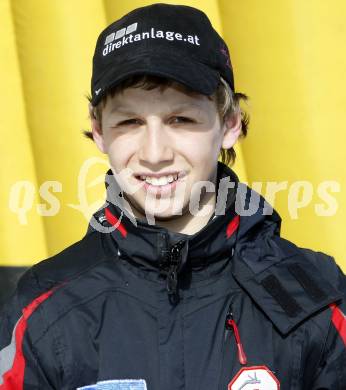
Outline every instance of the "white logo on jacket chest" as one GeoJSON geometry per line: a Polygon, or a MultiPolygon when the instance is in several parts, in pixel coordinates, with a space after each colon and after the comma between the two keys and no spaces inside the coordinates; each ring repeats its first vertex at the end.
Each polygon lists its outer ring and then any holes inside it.
{"type": "Polygon", "coordinates": [[[229,384],[228,386],[228,390],[280,390],[280,383],[273,373],[265,366],[254,366],[252,367],[244,367],[240,370],[229,384]]]}
{"type": "Polygon", "coordinates": [[[116,379],[114,380],[100,381],[95,384],[77,388],[77,390],[147,390],[146,381],[142,379],[137,380],[135,379],[116,379]]]}

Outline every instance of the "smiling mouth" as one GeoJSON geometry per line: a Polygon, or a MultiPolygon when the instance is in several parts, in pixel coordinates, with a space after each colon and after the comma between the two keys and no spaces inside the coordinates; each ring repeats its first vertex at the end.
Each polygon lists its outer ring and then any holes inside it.
{"type": "Polygon", "coordinates": [[[150,186],[159,187],[169,186],[170,185],[176,182],[185,176],[185,174],[181,172],[178,173],[165,175],[158,176],[160,177],[155,176],[139,175],[135,175],[135,178],[146,184],[150,186]]]}

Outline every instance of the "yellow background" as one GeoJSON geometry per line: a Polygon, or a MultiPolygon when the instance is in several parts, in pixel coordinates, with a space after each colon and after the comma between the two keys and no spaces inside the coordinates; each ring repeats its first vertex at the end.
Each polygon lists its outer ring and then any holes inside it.
{"type": "MultiPolygon", "coordinates": [[[[247,93],[251,101],[245,107],[251,117],[249,135],[238,148],[238,159],[234,168],[242,180],[251,185],[255,182],[287,182],[287,190],[280,192],[274,205],[283,218],[282,235],[299,245],[328,253],[336,257],[337,262],[346,270],[346,241],[344,237],[346,172],[344,155],[346,136],[344,129],[346,101],[346,53],[344,46],[346,39],[346,3],[342,0],[267,0],[209,1],[185,1],[180,3],[198,7],[207,13],[215,27],[228,43],[235,74],[236,91],[247,93]],[[319,184],[325,181],[336,181],[341,191],[332,194],[339,205],[334,216],[316,216],[315,206],[322,202],[317,193],[319,184]],[[313,190],[311,201],[298,211],[297,218],[293,218],[288,207],[288,194],[297,181],[309,182],[313,190]]],[[[61,250],[84,235],[91,212],[101,205],[104,193],[103,178],[107,165],[104,158],[92,143],[82,136],[82,130],[89,128],[86,96],[89,92],[92,56],[98,34],[106,25],[134,8],[153,3],[148,1],[84,0],[0,0],[0,101],[1,154],[0,233],[0,265],[29,265],[61,250]],[[51,207],[39,193],[40,187],[50,180],[60,184],[54,184],[60,208],[55,216],[41,216],[38,210],[51,207]]]]}

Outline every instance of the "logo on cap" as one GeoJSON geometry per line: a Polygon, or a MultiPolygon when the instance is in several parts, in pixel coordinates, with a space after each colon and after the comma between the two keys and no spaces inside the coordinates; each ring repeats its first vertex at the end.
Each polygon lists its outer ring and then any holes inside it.
{"type": "Polygon", "coordinates": [[[119,39],[126,35],[131,33],[137,30],[138,23],[137,22],[130,25],[110,34],[106,37],[104,45],[106,45],[114,41],[115,40],[119,39]]]}

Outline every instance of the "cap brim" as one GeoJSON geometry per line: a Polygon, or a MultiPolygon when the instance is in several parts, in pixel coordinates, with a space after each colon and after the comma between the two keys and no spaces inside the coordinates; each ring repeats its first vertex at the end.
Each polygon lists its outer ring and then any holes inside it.
{"type": "Polygon", "coordinates": [[[102,89],[97,96],[93,90],[91,103],[94,107],[101,101],[102,97],[106,95],[107,91],[129,77],[140,74],[154,75],[168,78],[178,82],[186,86],[196,92],[206,95],[210,95],[215,92],[220,80],[220,76],[219,72],[200,62],[196,61],[192,58],[179,58],[168,55],[149,53],[151,54],[142,55],[129,59],[123,63],[114,65],[102,75],[95,89],[102,89]]]}

